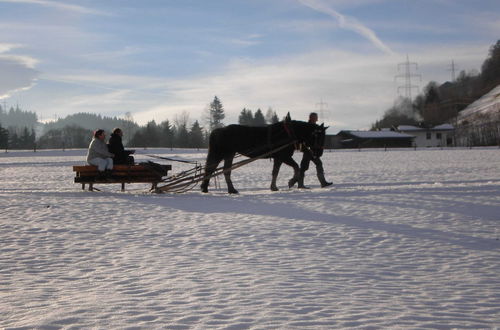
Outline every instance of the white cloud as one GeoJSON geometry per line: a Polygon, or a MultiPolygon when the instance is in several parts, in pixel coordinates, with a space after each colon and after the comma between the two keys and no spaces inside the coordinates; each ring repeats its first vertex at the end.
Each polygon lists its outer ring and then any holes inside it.
{"type": "Polygon", "coordinates": [[[336,19],[340,27],[349,30],[353,31],[364,37],[370,41],[373,45],[385,53],[391,55],[395,54],[390,48],[377,37],[376,33],[354,18],[343,15],[337,11],[330,7],[325,3],[320,0],[297,0],[302,4],[310,8],[328,15],[336,19]]]}
{"type": "Polygon", "coordinates": [[[38,72],[37,71],[22,64],[22,63],[12,59],[0,57],[0,71],[2,74],[0,77],[0,99],[8,97],[11,94],[17,91],[24,90],[28,89],[35,83],[38,72]]]}
{"type": "Polygon", "coordinates": [[[315,52],[285,59],[277,59],[265,62],[257,62],[242,60],[233,62],[222,75],[171,81],[166,82],[169,93],[168,99],[139,114],[133,116],[138,120],[144,122],[151,119],[164,120],[183,110],[190,111],[195,116],[202,112],[215,95],[220,97],[226,109],[227,123],[236,122],[240,111],[245,107],[255,110],[260,107],[263,111],[272,106],[281,116],[290,111],[294,118],[306,120],[309,111],[319,111],[315,104],[323,98],[329,105],[324,114],[323,120],[329,124],[343,122],[349,127],[368,126],[386,107],[390,106],[394,97],[393,76],[393,63],[385,56],[368,56],[330,50],[325,52],[315,52]]]}
{"type": "Polygon", "coordinates": [[[18,48],[23,46],[19,44],[1,43],[0,44],[0,54],[3,53],[5,53],[11,51],[13,49],[18,48]]]}
{"type": "MultiPolygon", "coordinates": [[[[405,60],[405,55],[388,56],[378,52],[374,54],[325,49],[314,52],[263,60],[236,59],[218,74],[178,79],[118,74],[96,71],[80,71],[61,74],[43,75],[39,85],[58,82],[56,87],[47,93],[51,101],[36,100],[38,110],[57,112],[61,116],[77,112],[93,112],[117,117],[131,111],[135,120],[142,124],[154,119],[158,122],[166,119],[173,120],[177,114],[187,110],[193,120],[202,118],[203,112],[216,94],[222,101],[226,111],[226,124],[235,123],[241,110],[245,107],[254,110],[260,108],[265,111],[270,106],[281,116],[290,111],[294,119],[306,119],[309,112],[320,110],[316,105],[321,99],[329,104],[322,119],[332,127],[331,133],[343,129],[365,129],[382,115],[393,103],[397,96],[397,84],[393,81],[397,72],[397,64],[405,60]]],[[[420,45],[409,54],[411,62],[418,62],[423,79],[420,85],[421,90],[430,79],[442,83],[449,79],[451,73],[447,70],[452,58],[461,69],[479,68],[487,53],[488,45],[472,45],[452,46],[420,45]]]]}
{"type": "Polygon", "coordinates": [[[34,83],[39,73],[34,68],[38,61],[31,57],[22,55],[4,54],[16,48],[22,47],[21,45],[15,44],[0,44],[0,99],[8,97],[11,94],[17,91],[29,89],[34,83]]]}
{"type": "Polygon", "coordinates": [[[239,46],[249,47],[250,46],[258,45],[261,42],[257,39],[260,37],[252,36],[248,36],[250,37],[238,38],[233,38],[228,40],[229,43],[232,44],[239,46]]]}
{"type": "MultiPolygon", "coordinates": [[[[291,110],[292,117],[305,119],[310,111],[318,111],[316,104],[322,99],[329,104],[322,119],[335,129],[360,129],[367,128],[389,108],[397,97],[397,83],[393,81],[397,71],[397,64],[406,60],[403,55],[387,56],[383,54],[363,54],[333,50],[324,50],[285,58],[279,58],[261,62],[246,60],[234,61],[221,75],[180,80],[165,81],[167,93],[163,102],[160,97],[157,104],[141,113],[136,113],[134,117],[143,122],[153,119],[160,120],[172,118],[174,114],[184,110],[190,111],[194,117],[202,112],[215,95],[221,98],[226,110],[227,123],[235,123],[243,106],[255,110],[259,108],[265,110],[270,106],[282,115],[291,110]]],[[[428,49],[422,46],[412,54],[411,60],[418,62],[423,79],[420,84],[421,90],[431,79],[443,84],[450,76],[448,68],[452,58],[465,70],[478,68],[486,56],[488,46],[484,45],[454,47],[429,45],[428,49]]]]}

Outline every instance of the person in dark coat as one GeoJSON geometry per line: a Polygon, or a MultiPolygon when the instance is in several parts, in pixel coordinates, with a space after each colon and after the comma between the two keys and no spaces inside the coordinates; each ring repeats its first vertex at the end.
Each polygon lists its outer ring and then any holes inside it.
{"type": "Polygon", "coordinates": [[[135,150],[125,150],[122,141],[123,131],[119,128],[115,128],[112,133],[108,143],[108,148],[109,152],[114,154],[114,164],[119,164],[134,165],[134,159],[130,154],[134,154],[135,150]]]}
{"type": "MultiPolygon", "coordinates": [[[[326,187],[332,185],[332,182],[328,182],[325,178],[323,165],[320,158],[322,154],[322,148],[318,149],[307,150],[303,151],[303,157],[300,164],[300,174],[298,179],[298,188],[309,189],[308,187],[304,185],[304,180],[305,172],[309,169],[309,165],[312,160],[316,167],[317,177],[322,187],[326,187]]],[[[318,120],[318,115],[314,112],[310,113],[308,123],[316,124],[318,120]]],[[[293,179],[289,181],[289,187],[292,187],[297,181],[293,179]]]]}

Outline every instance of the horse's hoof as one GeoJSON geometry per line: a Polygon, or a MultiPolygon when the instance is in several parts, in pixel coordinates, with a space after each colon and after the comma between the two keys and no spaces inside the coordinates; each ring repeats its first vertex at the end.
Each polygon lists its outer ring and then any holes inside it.
{"type": "Polygon", "coordinates": [[[288,187],[291,188],[295,185],[295,182],[296,184],[298,180],[294,179],[290,179],[288,183],[288,187]]]}
{"type": "Polygon", "coordinates": [[[228,192],[230,194],[239,194],[239,192],[235,189],[229,189],[228,192]]]}
{"type": "Polygon", "coordinates": [[[271,191],[279,191],[279,190],[276,186],[272,186],[270,187],[271,191]]]}

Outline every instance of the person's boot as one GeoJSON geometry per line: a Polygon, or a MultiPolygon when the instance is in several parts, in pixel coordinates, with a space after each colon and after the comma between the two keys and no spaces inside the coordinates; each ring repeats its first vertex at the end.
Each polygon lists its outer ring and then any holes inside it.
{"type": "Polygon", "coordinates": [[[334,183],[326,181],[324,174],[325,173],[317,173],[317,176],[322,188],[332,185],[334,183]]]}
{"type": "Polygon", "coordinates": [[[304,185],[304,174],[301,174],[298,179],[298,188],[303,189],[310,189],[310,188],[304,185]]]}
{"type": "Polygon", "coordinates": [[[111,181],[112,179],[112,170],[108,169],[106,169],[105,172],[105,177],[107,181],[111,181]]]}
{"type": "Polygon", "coordinates": [[[107,179],[107,175],[106,171],[104,171],[100,172],[102,171],[98,172],[97,180],[98,179],[100,181],[106,181],[107,179]]]}

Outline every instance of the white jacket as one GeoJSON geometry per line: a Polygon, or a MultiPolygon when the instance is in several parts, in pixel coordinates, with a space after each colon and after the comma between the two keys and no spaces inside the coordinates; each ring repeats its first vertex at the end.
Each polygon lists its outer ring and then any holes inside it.
{"type": "Polygon", "coordinates": [[[110,153],[108,150],[107,144],[103,141],[100,140],[96,138],[93,138],[89,146],[87,156],[87,162],[92,159],[99,158],[109,158],[114,156],[114,154],[110,153]]]}

